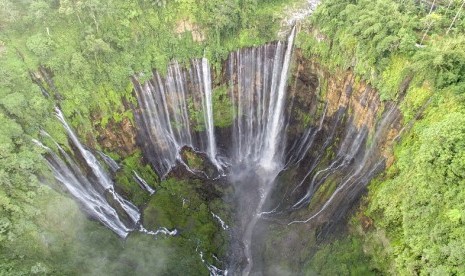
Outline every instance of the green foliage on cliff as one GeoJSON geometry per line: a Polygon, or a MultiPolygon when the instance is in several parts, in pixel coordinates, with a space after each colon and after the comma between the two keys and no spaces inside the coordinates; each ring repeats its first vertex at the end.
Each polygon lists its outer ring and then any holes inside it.
{"type": "Polygon", "coordinates": [[[361,239],[353,237],[347,237],[340,240],[337,240],[333,243],[323,246],[315,255],[305,269],[305,275],[349,275],[353,276],[366,275],[377,275],[370,266],[370,258],[363,254],[363,243],[361,239]]]}
{"type": "Polygon", "coordinates": [[[432,23],[431,14],[428,7],[417,5],[412,1],[403,1],[383,0],[371,1],[365,0],[356,2],[336,0],[326,0],[309,19],[308,26],[309,32],[301,32],[297,40],[298,46],[302,48],[307,56],[317,58],[331,70],[352,68],[354,72],[375,86],[380,92],[382,99],[387,100],[398,99],[400,85],[408,76],[413,75],[420,81],[428,80],[438,90],[448,87],[454,86],[459,93],[463,92],[463,87],[465,68],[465,32],[463,27],[465,14],[460,12],[463,8],[459,2],[451,0],[451,6],[440,5],[432,13],[441,17],[442,23],[434,28],[428,28],[432,23]],[[457,13],[458,19],[448,33],[449,27],[457,13]]]}
{"type": "Polygon", "coordinates": [[[465,195],[464,191],[465,183],[464,167],[465,157],[465,113],[464,102],[450,94],[448,99],[434,104],[427,112],[424,118],[416,124],[411,133],[397,149],[398,161],[390,170],[385,180],[373,187],[370,193],[371,201],[367,212],[374,217],[378,228],[386,229],[393,251],[394,263],[397,271],[402,274],[458,275],[465,270],[465,262],[463,258],[465,251],[465,195]]]}
{"type": "Polygon", "coordinates": [[[142,164],[142,154],[140,151],[136,151],[135,153],[130,156],[126,157],[121,164],[121,168],[116,174],[115,181],[116,187],[118,192],[123,195],[130,200],[130,201],[138,206],[143,206],[143,204],[147,202],[149,198],[149,194],[146,190],[142,189],[136,181],[135,176],[136,172],[140,177],[146,181],[149,186],[156,190],[157,186],[156,187],[158,178],[154,172],[151,168],[149,164],[142,164]]]}
{"type": "MultiPolygon", "coordinates": [[[[137,0],[83,1],[79,0],[35,1],[1,0],[0,5],[0,269],[0,274],[52,274],[71,275],[79,273],[96,274],[126,273],[149,274],[155,271],[168,275],[207,274],[194,245],[182,237],[173,241],[157,240],[136,234],[124,244],[96,222],[88,222],[77,210],[70,200],[44,186],[40,182],[53,183],[38,147],[31,142],[31,138],[38,138],[40,129],[44,129],[62,145],[67,145],[66,135],[53,114],[53,105],[58,104],[72,126],[87,145],[97,147],[95,130],[105,126],[111,121],[117,122],[125,118],[132,119],[132,114],[123,105],[123,100],[136,105],[129,76],[141,73],[149,79],[153,68],[163,72],[172,58],[187,64],[190,58],[206,56],[216,65],[233,49],[260,44],[274,39],[282,11],[289,1],[279,0],[257,0],[213,1],[181,0],[171,1],[137,0]],[[61,203],[49,208],[46,199],[61,203]],[[134,267],[141,259],[145,265],[134,267]],[[36,79],[42,87],[35,84],[31,79],[36,79]],[[49,98],[44,97],[43,93],[51,94],[49,98]]],[[[126,166],[116,176],[118,190],[141,207],[149,196],[136,185],[131,173],[135,170],[152,185],[156,179],[150,168],[140,166],[140,155],[136,154],[121,162],[126,166]]],[[[197,199],[195,210],[199,210],[198,219],[206,224],[197,225],[205,258],[212,262],[210,253],[215,252],[222,241],[210,242],[209,238],[218,229],[206,207],[199,204],[203,199],[197,199]]],[[[215,97],[215,106],[222,106],[220,125],[229,124],[230,117],[226,111],[229,107],[221,91],[215,97]]],[[[172,220],[187,219],[185,209],[173,209],[172,220]]],[[[170,190],[162,190],[157,198],[175,194],[170,190]]],[[[191,190],[182,185],[174,185],[183,193],[191,190]]],[[[158,207],[160,212],[166,212],[171,205],[158,207]]]]}
{"type": "Polygon", "coordinates": [[[215,126],[222,127],[227,127],[233,124],[234,117],[234,113],[233,104],[228,94],[229,91],[227,86],[220,86],[215,88],[213,92],[213,116],[215,119],[215,126]]]}
{"type": "Polygon", "coordinates": [[[459,275],[465,271],[465,204],[464,184],[465,140],[465,100],[465,15],[461,1],[435,1],[439,6],[431,10],[431,2],[378,0],[374,1],[352,1],[326,0],[317,10],[306,27],[308,32],[299,34],[298,43],[306,56],[321,61],[332,72],[350,69],[377,88],[382,100],[394,100],[398,102],[404,116],[405,136],[395,151],[396,161],[389,171],[372,183],[366,200],[368,205],[362,208],[362,212],[373,219],[375,225],[366,231],[352,231],[349,237],[324,245],[309,264],[309,270],[324,275],[348,275],[360,269],[356,274],[382,273],[405,275],[459,275]],[[329,267],[324,263],[328,259],[336,259],[337,265],[329,267]],[[405,94],[400,97],[401,88],[407,88],[405,94]],[[408,88],[406,79],[411,79],[408,88]],[[415,121],[415,125],[406,124],[415,121]]]}
{"type": "MultiPolygon", "coordinates": [[[[125,116],[121,98],[132,99],[131,90],[127,89],[130,76],[142,72],[148,79],[154,67],[163,73],[172,59],[187,63],[189,59],[206,55],[213,63],[222,61],[231,50],[246,46],[258,45],[275,38],[280,12],[287,3],[282,0],[264,1],[246,0],[228,1],[218,0],[205,2],[190,0],[167,1],[160,5],[148,0],[115,1],[72,1],[64,0],[52,2],[42,1],[13,1],[5,0],[0,14],[3,19],[1,23],[0,50],[16,56],[14,62],[23,64],[28,70],[36,71],[40,64],[50,70],[53,81],[57,89],[64,114],[70,118],[73,126],[84,125],[86,131],[92,131],[92,124],[98,123],[89,121],[91,111],[97,113],[102,119],[103,126],[110,119],[117,120],[125,116]]],[[[7,62],[5,69],[14,65],[7,62]]]]}
{"type": "Polygon", "coordinates": [[[162,227],[175,228],[180,231],[180,236],[191,246],[203,252],[206,260],[210,263],[215,262],[211,255],[222,256],[226,253],[226,248],[228,240],[227,232],[223,231],[219,222],[213,217],[213,213],[219,215],[224,219],[226,219],[223,214],[224,210],[212,198],[208,199],[205,189],[216,189],[214,186],[205,188],[206,183],[203,183],[197,180],[192,181],[179,180],[172,178],[160,183],[160,188],[148,203],[144,213],[143,219],[146,226],[155,229],[162,227]]]}

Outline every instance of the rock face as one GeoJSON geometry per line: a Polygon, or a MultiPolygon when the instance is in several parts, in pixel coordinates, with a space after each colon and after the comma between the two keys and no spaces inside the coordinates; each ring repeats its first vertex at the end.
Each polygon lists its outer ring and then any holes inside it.
{"type": "Polygon", "coordinates": [[[205,40],[205,35],[204,33],[198,25],[191,22],[187,19],[183,19],[178,22],[176,27],[175,32],[180,35],[186,32],[191,32],[193,41],[196,42],[201,42],[205,40]]]}
{"type": "Polygon", "coordinates": [[[311,222],[332,225],[344,217],[348,210],[359,197],[372,177],[392,163],[391,146],[401,127],[401,114],[394,102],[381,102],[377,91],[363,81],[358,81],[350,70],[333,75],[326,72],[317,63],[304,59],[297,54],[297,65],[290,85],[289,102],[290,124],[287,131],[288,136],[286,168],[280,175],[280,182],[273,195],[275,214],[285,214],[291,217],[289,223],[295,224],[311,222]]]}
{"type": "Polygon", "coordinates": [[[98,143],[104,148],[109,151],[117,152],[120,156],[124,157],[129,155],[133,153],[137,149],[136,142],[136,133],[134,127],[128,118],[123,118],[121,122],[115,123],[112,119],[105,128],[97,127],[98,135],[96,138],[98,143]]]}
{"type": "MultiPolygon", "coordinates": [[[[299,271],[299,267],[304,260],[290,256],[300,256],[304,258],[312,253],[312,245],[344,226],[345,218],[363,193],[370,180],[393,162],[392,146],[402,127],[402,117],[396,102],[382,102],[377,91],[365,82],[357,80],[351,70],[330,74],[318,63],[302,58],[298,52],[292,79],[289,83],[288,106],[289,119],[286,167],[279,176],[273,193],[268,201],[269,212],[265,213],[254,237],[256,241],[254,252],[264,262],[257,269],[270,274],[283,270],[278,264],[297,268],[294,272],[299,271]]],[[[408,86],[409,78],[398,88],[401,96],[408,86]]]]}
{"type": "Polygon", "coordinates": [[[205,180],[210,179],[214,179],[219,177],[219,173],[216,167],[210,160],[206,154],[202,152],[197,152],[193,149],[185,145],[180,152],[180,160],[177,168],[183,167],[185,171],[185,177],[191,177],[193,175],[205,180]]]}
{"type": "MultiPolygon", "coordinates": [[[[287,84],[282,136],[278,148],[284,149],[280,170],[277,177],[257,188],[253,186],[262,181],[260,164],[244,163],[234,171],[230,165],[244,157],[237,153],[247,152],[252,158],[259,152],[254,145],[262,145],[254,133],[260,134],[255,127],[266,128],[266,116],[259,114],[273,114],[273,109],[264,104],[262,109],[256,107],[274,96],[266,95],[264,87],[274,87],[278,85],[267,75],[266,64],[273,68],[273,57],[282,55],[266,49],[280,44],[270,44],[257,49],[249,48],[236,52],[224,63],[217,85],[229,87],[227,93],[218,98],[229,97],[232,104],[233,124],[216,128],[211,136],[216,138],[217,155],[211,153],[210,135],[206,135],[208,123],[205,106],[207,97],[205,79],[210,74],[202,61],[194,62],[191,69],[182,69],[177,63],[169,68],[166,81],[155,73],[154,78],[145,84],[134,81],[140,106],[133,107],[137,125],[136,132],[128,120],[117,124],[109,123],[106,129],[100,131],[99,144],[128,154],[136,148],[135,140],[143,150],[144,156],[153,166],[156,171],[164,172],[166,177],[200,177],[212,184],[222,173],[231,175],[253,170],[259,179],[253,179],[247,183],[240,182],[245,188],[231,182],[236,190],[233,196],[250,195],[266,198],[259,215],[257,229],[253,230],[252,245],[234,245],[232,251],[251,246],[254,263],[251,272],[267,272],[271,274],[281,270],[272,265],[286,256],[293,256],[296,251],[304,251],[319,238],[338,229],[373,177],[394,162],[391,152],[392,144],[399,134],[402,118],[396,102],[382,102],[377,91],[368,84],[357,79],[351,70],[331,74],[316,62],[303,57],[297,49],[294,53],[294,61],[287,84]],[[157,138],[155,149],[146,137],[157,138]],[[263,194],[262,186],[268,189],[267,185],[272,185],[271,192],[263,194]],[[159,118],[163,118],[157,127],[153,127],[159,118]],[[251,129],[243,133],[253,134],[245,137],[241,131],[251,129]],[[263,94],[251,94],[258,89],[263,94]],[[283,251],[272,250],[279,246],[283,251]],[[245,73],[249,78],[237,75],[245,73]],[[155,99],[140,99],[153,96],[155,99]]],[[[239,271],[246,261],[239,252],[231,252],[236,260],[235,269],[239,271]]],[[[399,96],[408,88],[408,78],[399,89],[399,96]]],[[[238,224],[244,224],[243,219],[238,214],[238,224]]],[[[215,107],[215,88],[213,88],[213,107],[215,107]]],[[[241,236],[241,230],[236,230],[233,235],[241,236]]],[[[271,76],[279,76],[275,71],[271,76]]]]}

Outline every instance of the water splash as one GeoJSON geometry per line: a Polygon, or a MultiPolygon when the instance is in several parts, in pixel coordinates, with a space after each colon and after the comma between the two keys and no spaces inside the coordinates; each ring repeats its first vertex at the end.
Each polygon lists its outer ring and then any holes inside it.
{"type": "Polygon", "coordinates": [[[155,231],[151,231],[146,229],[141,225],[139,227],[139,232],[141,232],[148,235],[157,236],[161,234],[169,236],[175,236],[178,234],[178,230],[176,229],[170,230],[164,227],[161,227],[155,231]]]}
{"type": "Polygon", "coordinates": [[[209,273],[210,276],[227,276],[228,274],[228,270],[224,270],[220,269],[213,265],[208,263],[204,258],[204,256],[203,252],[198,250],[198,248],[196,248],[197,253],[198,252],[202,262],[206,267],[208,269],[209,273]]]}

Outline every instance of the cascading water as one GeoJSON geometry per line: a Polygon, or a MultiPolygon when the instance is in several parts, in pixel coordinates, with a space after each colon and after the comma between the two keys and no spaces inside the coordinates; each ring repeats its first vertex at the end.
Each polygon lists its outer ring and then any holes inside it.
{"type": "MultiPolygon", "coordinates": [[[[133,77],[135,91],[139,104],[134,108],[139,140],[145,155],[159,175],[163,177],[180,163],[188,172],[198,176],[179,156],[184,145],[205,153],[221,174],[224,170],[228,182],[234,187],[236,223],[227,230],[235,237],[232,241],[228,271],[248,275],[263,268],[254,259],[256,249],[257,227],[267,218],[282,219],[291,226],[320,219],[319,224],[326,220],[339,221],[359,196],[372,177],[383,168],[385,158],[379,145],[386,145],[387,133],[400,119],[394,105],[382,114],[378,110],[380,103],[369,87],[360,95],[353,96],[353,78],[347,80],[336,96],[319,94],[315,89],[303,92],[314,95],[299,94],[297,101],[291,87],[287,82],[291,64],[293,44],[296,30],[294,26],[286,42],[279,41],[254,48],[247,48],[230,53],[220,78],[228,84],[228,99],[232,104],[231,113],[234,120],[228,129],[215,128],[214,108],[211,72],[206,59],[192,60],[190,68],[184,69],[174,61],[169,67],[165,79],[155,72],[152,78],[143,84],[133,77]],[[311,117],[312,123],[300,129],[293,125],[302,112],[311,117]],[[364,122],[364,112],[370,113],[372,117],[381,114],[380,122],[376,125],[371,121],[364,122]],[[312,205],[311,212],[305,209],[312,205]]],[[[302,80],[304,86],[308,83],[319,83],[315,80],[302,80]]],[[[299,78],[298,73],[294,76],[297,84],[299,78]]]]}
{"type": "Polygon", "coordinates": [[[136,171],[133,171],[134,177],[134,178],[141,188],[146,191],[151,195],[153,195],[155,192],[155,190],[140,176],[139,175],[136,171]]]}
{"type": "Polygon", "coordinates": [[[109,156],[104,153],[100,151],[98,151],[98,153],[102,159],[107,165],[113,173],[117,172],[121,167],[120,166],[116,161],[109,156]]]}
{"type": "MultiPolygon", "coordinates": [[[[378,172],[384,165],[384,159],[379,154],[379,144],[385,139],[390,128],[399,118],[399,114],[396,110],[396,106],[392,105],[383,113],[381,119],[375,129],[372,139],[372,145],[367,149],[363,148],[367,133],[366,129],[359,130],[354,127],[349,128],[344,140],[341,145],[336,158],[327,168],[317,171],[309,183],[306,194],[293,205],[293,209],[308,205],[313,194],[318,188],[329,176],[348,171],[342,177],[338,186],[320,209],[307,219],[303,220],[294,220],[288,224],[305,223],[314,219],[333,205],[333,209],[338,209],[338,206],[342,206],[354,197],[359,194],[376,172],[378,172]],[[361,156],[356,160],[357,155],[361,156]],[[346,198],[341,198],[344,194],[346,198]]],[[[304,183],[309,174],[307,174],[299,185],[304,183]]]]}
{"type": "MultiPolygon", "coordinates": [[[[259,227],[267,218],[280,219],[283,227],[294,228],[310,222],[320,225],[330,224],[344,216],[373,176],[384,167],[385,157],[381,152],[387,133],[399,119],[395,104],[382,113],[374,106],[376,101],[368,88],[365,94],[353,97],[362,104],[357,111],[349,104],[353,87],[344,87],[336,100],[326,95],[318,94],[310,100],[312,108],[302,107],[297,111],[311,113],[310,122],[297,131],[291,130],[290,124],[299,114],[294,112],[294,95],[288,81],[296,30],[294,26],[286,42],[280,41],[257,47],[238,50],[230,54],[218,79],[228,84],[228,96],[215,94],[210,67],[206,58],[192,60],[187,70],[175,61],[170,64],[165,77],[155,70],[149,81],[141,82],[142,74],[132,78],[138,105],[133,107],[138,135],[137,139],[145,156],[162,180],[175,168],[174,174],[186,171],[198,178],[227,181],[234,187],[236,210],[235,223],[227,223],[211,211],[212,216],[223,230],[231,234],[234,251],[228,264],[228,271],[248,275],[261,270],[257,237],[261,235],[259,227]],[[232,105],[233,124],[228,128],[215,127],[215,99],[227,96],[232,105]],[[191,154],[209,158],[208,165],[190,168],[184,151],[186,146],[194,149],[191,154]],[[380,116],[379,124],[359,123],[366,118],[354,118],[352,113],[363,112],[372,109],[380,116]],[[216,167],[216,173],[207,173],[207,168],[216,167]]],[[[58,108],[55,113],[67,132],[74,155],[68,152],[55,142],[52,150],[38,141],[34,141],[46,150],[46,160],[56,177],[80,203],[90,216],[98,220],[123,238],[134,229],[150,235],[177,235],[178,231],[161,228],[156,231],[147,230],[141,225],[139,209],[115,191],[112,179],[91,151],[82,145],[58,108]]],[[[134,170],[133,179],[144,190],[152,196],[156,191],[134,170]]],[[[114,174],[120,169],[119,164],[100,151],[101,159],[114,174]]],[[[201,251],[199,256],[213,275],[225,272],[206,262],[201,251]]]]}
{"type": "Polygon", "coordinates": [[[253,263],[251,248],[253,231],[262,211],[263,206],[273,186],[274,180],[282,168],[283,146],[286,136],[282,135],[285,121],[284,110],[286,99],[286,86],[295,32],[295,26],[289,36],[287,43],[278,42],[274,44],[232,53],[229,58],[229,74],[231,78],[230,85],[231,89],[230,93],[237,107],[236,122],[234,126],[233,155],[236,159],[232,166],[230,179],[235,185],[240,187],[255,182],[253,187],[258,193],[252,193],[253,197],[243,194],[238,196],[241,212],[242,241],[247,264],[242,273],[247,276],[251,271],[253,263]]]}
{"type": "MultiPolygon", "coordinates": [[[[45,159],[53,173],[56,180],[64,185],[69,192],[78,202],[89,216],[99,221],[121,237],[124,238],[131,232],[137,229],[141,232],[151,235],[165,234],[166,235],[177,235],[177,230],[169,230],[163,227],[155,231],[150,231],[144,228],[140,223],[140,213],[137,207],[129,201],[125,199],[115,191],[114,184],[110,177],[94,155],[83,146],[72,129],[67,123],[60,109],[56,106],[55,111],[56,116],[62,124],[67,133],[75,155],[80,156],[72,156],[45,131],[41,131],[42,136],[50,140],[58,152],[58,154],[53,150],[34,138],[32,141],[45,150],[45,159]]],[[[134,171],[134,178],[139,185],[151,195],[155,193],[154,189],[134,171]]],[[[115,172],[121,168],[113,159],[101,152],[99,153],[112,172],[115,172]]]]}
{"type": "Polygon", "coordinates": [[[74,198],[76,198],[86,212],[92,217],[98,220],[121,237],[126,237],[130,231],[134,229],[133,223],[127,222],[121,218],[116,210],[106,199],[102,192],[87,179],[84,173],[70,156],[57,144],[55,144],[60,153],[66,161],[62,160],[56,153],[35,139],[34,142],[46,150],[47,153],[46,160],[56,179],[58,181],[64,185],[74,198]]]}
{"type": "Polygon", "coordinates": [[[153,78],[142,84],[134,77],[133,81],[139,105],[136,118],[141,144],[149,160],[158,174],[163,177],[175,166],[177,161],[182,161],[179,154],[182,147],[187,146],[207,153],[209,157],[220,171],[221,167],[217,159],[217,149],[214,131],[211,74],[207,59],[203,58],[199,60],[193,60],[190,70],[183,69],[177,62],[173,62],[168,69],[166,77],[162,78],[158,72],[153,72],[153,78]],[[196,122],[197,132],[191,125],[191,120],[196,122]]]}
{"type": "Polygon", "coordinates": [[[112,195],[114,199],[128,215],[133,223],[137,224],[140,218],[140,213],[136,206],[131,203],[120,196],[119,194],[115,192],[112,180],[110,178],[101,166],[95,156],[82,145],[73,131],[67,123],[60,109],[58,107],[55,109],[57,118],[58,118],[67,132],[69,137],[84,159],[86,163],[91,169],[93,173],[97,180],[96,182],[106,191],[112,195]]]}
{"type": "Polygon", "coordinates": [[[215,137],[214,130],[213,113],[212,100],[212,85],[211,81],[210,70],[207,59],[202,58],[200,62],[196,61],[194,63],[195,72],[197,72],[197,78],[198,80],[202,79],[202,82],[198,82],[200,91],[203,91],[202,96],[202,108],[204,116],[204,120],[207,134],[207,139],[208,143],[207,152],[210,158],[213,162],[217,168],[222,169],[217,160],[217,150],[215,137]],[[199,68],[201,65],[201,69],[199,68]]]}
{"type": "MultiPolygon", "coordinates": [[[[283,166],[283,153],[286,136],[281,134],[285,126],[286,86],[294,39],[296,30],[294,26],[287,42],[278,42],[255,48],[251,48],[231,53],[228,59],[229,70],[226,74],[230,79],[230,97],[233,104],[234,128],[232,132],[232,144],[230,156],[225,156],[230,169],[229,180],[239,187],[254,179],[259,181],[252,186],[254,196],[238,196],[243,207],[241,227],[242,242],[245,246],[244,253],[249,263],[243,273],[248,274],[252,266],[252,258],[250,248],[253,230],[265,201],[276,177],[283,166]]],[[[135,111],[139,133],[145,153],[157,172],[163,176],[180,161],[179,153],[181,148],[186,145],[206,153],[215,166],[221,171],[222,167],[217,156],[217,143],[215,134],[212,101],[212,82],[207,59],[193,60],[189,70],[184,70],[175,62],[169,66],[166,78],[162,79],[156,71],[152,79],[142,84],[133,79],[139,106],[135,111]],[[198,127],[200,118],[202,128],[197,130],[188,122],[196,122],[198,127]]]]}
{"type": "MultiPolygon", "coordinates": [[[[153,77],[142,85],[137,79],[133,78],[135,90],[139,105],[135,112],[141,143],[156,171],[163,176],[173,168],[179,158],[179,151],[184,145],[207,153],[212,162],[220,169],[213,115],[211,70],[206,59],[193,60],[189,70],[182,69],[176,61],[169,66],[165,79],[155,70],[153,77]],[[193,120],[200,130],[192,127],[193,120]]],[[[229,57],[230,94],[234,107],[234,115],[236,119],[233,132],[233,147],[229,162],[233,167],[244,162],[252,165],[258,163],[267,170],[275,170],[280,164],[285,136],[281,135],[284,123],[284,111],[286,96],[286,84],[296,27],[293,27],[287,43],[278,42],[257,48],[252,48],[231,53],[229,57]]]]}
{"type": "MultiPolygon", "coordinates": [[[[275,170],[275,169],[282,164],[277,164],[282,157],[282,152],[278,152],[277,148],[282,142],[284,135],[282,135],[284,120],[283,111],[284,113],[284,105],[286,97],[286,86],[290,62],[294,38],[295,36],[295,26],[294,26],[289,37],[281,71],[280,73],[280,77],[276,95],[272,99],[276,97],[276,101],[274,104],[270,99],[270,107],[268,110],[268,119],[266,137],[265,141],[266,141],[265,149],[260,160],[260,165],[266,168],[275,170]]],[[[273,91],[270,92],[274,95],[273,91]]]]}
{"type": "Polygon", "coordinates": [[[82,170],[77,161],[72,157],[57,143],[46,133],[42,131],[43,135],[51,139],[62,157],[58,155],[52,150],[36,140],[35,142],[47,151],[46,160],[55,176],[58,181],[64,184],[67,189],[78,201],[84,208],[90,216],[101,222],[121,237],[126,237],[135,227],[139,223],[140,213],[136,206],[131,203],[120,196],[114,189],[113,183],[111,179],[99,163],[95,156],[82,145],[73,131],[67,123],[60,109],[55,108],[56,116],[60,121],[65,129],[73,145],[84,161],[86,166],[92,171],[92,177],[87,176],[86,172],[82,170]],[[110,195],[111,201],[108,200],[106,195],[110,195]]]}

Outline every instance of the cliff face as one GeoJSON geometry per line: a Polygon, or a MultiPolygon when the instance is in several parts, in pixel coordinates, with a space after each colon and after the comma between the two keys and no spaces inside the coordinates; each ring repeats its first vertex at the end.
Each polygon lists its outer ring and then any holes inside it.
{"type": "MultiPolygon", "coordinates": [[[[322,129],[329,128],[334,123],[330,118],[342,120],[337,127],[339,130],[347,123],[358,130],[366,129],[371,135],[377,129],[377,125],[383,114],[388,109],[393,109],[396,118],[388,127],[388,132],[379,146],[382,146],[381,152],[383,157],[387,160],[387,165],[391,165],[393,160],[389,150],[393,138],[397,136],[400,128],[401,114],[397,107],[398,103],[381,101],[378,91],[364,81],[357,78],[351,70],[341,71],[334,73],[329,73],[322,64],[305,58],[297,51],[295,69],[293,73],[293,79],[290,83],[291,121],[289,128],[290,146],[297,139],[302,136],[306,126],[310,125],[317,126],[318,124],[323,125],[322,129]],[[339,113],[343,113],[342,117],[339,113]]],[[[400,94],[404,93],[408,87],[410,79],[406,79],[399,89],[400,94]]]]}
{"type": "Polygon", "coordinates": [[[137,148],[136,141],[136,132],[134,126],[128,118],[124,118],[119,122],[110,121],[104,128],[99,125],[96,129],[98,133],[96,139],[100,146],[104,148],[105,150],[118,153],[121,157],[125,157],[135,152],[137,148]]]}
{"type": "MultiPolygon", "coordinates": [[[[310,221],[328,225],[337,224],[338,220],[344,218],[347,212],[360,196],[373,176],[392,164],[393,156],[391,151],[394,140],[398,138],[402,116],[395,102],[381,102],[378,92],[365,82],[358,80],[350,70],[333,74],[327,73],[322,65],[302,57],[298,51],[293,79],[290,83],[289,104],[290,121],[288,135],[286,169],[281,173],[280,182],[273,197],[279,203],[277,209],[291,216],[298,223],[310,221]]],[[[401,95],[408,86],[408,80],[399,89],[401,95]]]]}
{"type": "MultiPolygon", "coordinates": [[[[396,102],[382,102],[377,91],[368,84],[356,78],[351,70],[330,73],[320,64],[304,57],[296,50],[287,89],[286,107],[284,111],[285,124],[283,144],[278,146],[284,148],[283,163],[284,167],[274,183],[272,191],[263,208],[264,213],[253,235],[254,270],[275,273],[282,269],[273,264],[280,263],[295,266],[297,270],[318,240],[342,227],[349,211],[353,208],[373,177],[392,164],[393,158],[391,151],[393,142],[399,135],[402,118],[396,102]],[[283,249],[277,253],[276,247],[283,249]]],[[[205,128],[198,128],[199,119],[204,116],[199,92],[192,95],[189,86],[200,87],[191,91],[204,91],[204,87],[199,86],[206,71],[202,69],[196,78],[195,63],[191,73],[173,66],[173,80],[168,80],[165,85],[170,94],[163,98],[160,93],[156,102],[162,101],[166,107],[157,111],[167,117],[160,129],[171,132],[178,141],[189,141],[196,151],[205,149],[205,128]],[[182,99],[172,93],[181,88],[184,78],[189,78],[182,99]],[[174,117],[178,123],[169,129],[174,117]],[[182,106],[183,113],[179,115],[177,106],[182,106]]],[[[249,90],[260,90],[263,84],[257,81],[264,77],[265,71],[258,71],[261,54],[264,61],[270,60],[269,55],[248,48],[244,54],[257,55],[257,62],[239,64],[240,59],[233,63],[226,61],[213,89],[213,107],[216,100],[224,102],[228,97],[231,105],[249,96],[248,108],[253,108],[253,103],[258,101],[257,96],[247,94],[249,90]],[[250,70],[250,79],[241,80],[231,69],[236,64],[240,70],[250,70]],[[229,91],[222,89],[232,83],[233,87],[229,91]],[[214,93],[223,93],[218,98],[214,93]]],[[[123,121],[117,125],[109,123],[106,129],[99,130],[100,135],[98,140],[103,147],[129,154],[138,146],[143,148],[144,157],[154,165],[151,160],[160,157],[144,138],[147,134],[147,124],[140,124],[136,129],[127,121],[123,121]]],[[[234,115],[229,125],[215,127],[216,144],[219,153],[234,158],[237,130],[238,119],[243,126],[261,124],[256,121],[251,122],[251,116],[233,109],[234,115]]],[[[137,125],[141,115],[148,110],[148,104],[144,102],[145,107],[133,106],[137,125]]],[[[160,91],[162,80],[158,77],[148,84],[160,91]]],[[[407,89],[409,79],[399,89],[400,96],[407,89]]],[[[177,167],[188,168],[189,160],[183,160],[185,164],[180,164],[178,159],[177,167]]],[[[139,96],[145,94],[141,83],[136,91],[139,96]]],[[[174,168],[176,172],[183,171],[182,175],[189,175],[189,170],[174,168]]],[[[241,253],[233,252],[234,256],[240,258],[241,253]]],[[[228,102],[223,111],[231,109],[228,102]]],[[[232,250],[241,250],[241,244],[232,250]]],[[[163,135],[155,131],[152,136],[163,135]]],[[[248,146],[245,139],[241,147],[248,146]]],[[[172,148],[159,146],[166,151],[172,148]]],[[[171,157],[175,158],[176,153],[171,151],[171,157]]],[[[212,172],[203,175],[216,175],[212,172]]],[[[184,153],[193,151],[184,149],[184,153]]]]}
{"type": "MultiPolygon", "coordinates": [[[[286,167],[280,175],[275,189],[268,203],[268,209],[273,211],[266,215],[267,220],[263,220],[255,237],[258,241],[254,252],[263,259],[262,267],[270,273],[275,273],[295,267],[295,272],[299,271],[319,240],[323,240],[327,235],[344,227],[346,219],[351,209],[355,208],[358,200],[364,192],[371,179],[393,163],[392,147],[402,127],[402,116],[396,102],[382,102],[377,91],[368,84],[356,78],[351,70],[331,74],[325,70],[323,65],[303,57],[297,51],[294,71],[289,86],[288,112],[289,118],[286,167]],[[281,252],[274,249],[281,248],[281,252]]],[[[409,79],[406,79],[399,90],[401,96],[408,87],[409,79]]]]}
{"type": "MultiPolygon", "coordinates": [[[[356,78],[351,70],[331,74],[316,62],[305,58],[296,50],[289,80],[285,113],[287,120],[284,161],[285,167],[278,179],[278,183],[268,203],[269,207],[278,210],[272,215],[290,214],[290,220],[305,221],[311,217],[323,224],[338,221],[344,217],[348,210],[359,197],[372,177],[377,173],[382,171],[394,161],[391,152],[392,144],[401,127],[401,115],[395,102],[382,102],[377,91],[368,84],[356,78]]],[[[139,127],[137,131],[127,119],[117,124],[109,123],[105,129],[100,129],[97,139],[104,148],[118,152],[124,156],[133,152],[137,145],[147,149],[147,141],[143,140],[145,128],[139,127]]],[[[232,153],[233,125],[215,128],[218,150],[222,154],[232,153]]],[[[228,86],[230,79],[238,79],[229,73],[228,62],[225,62],[217,87],[228,86]]],[[[232,97],[237,98],[238,82],[233,82],[232,97]]],[[[148,154],[152,151],[144,150],[147,160],[157,158],[157,154],[148,154]]],[[[193,137],[202,137],[205,130],[193,131],[193,137]]],[[[137,105],[134,109],[137,118],[143,110],[137,105]]],[[[256,89],[262,84],[251,81],[251,88],[256,89]]],[[[200,111],[189,106],[186,114],[200,111]]],[[[408,86],[408,79],[399,90],[405,90],[408,86]]],[[[166,108],[175,110],[168,100],[166,108]]],[[[189,123],[194,130],[198,121],[189,123]]],[[[184,99],[188,104],[190,99],[184,99]]]]}

